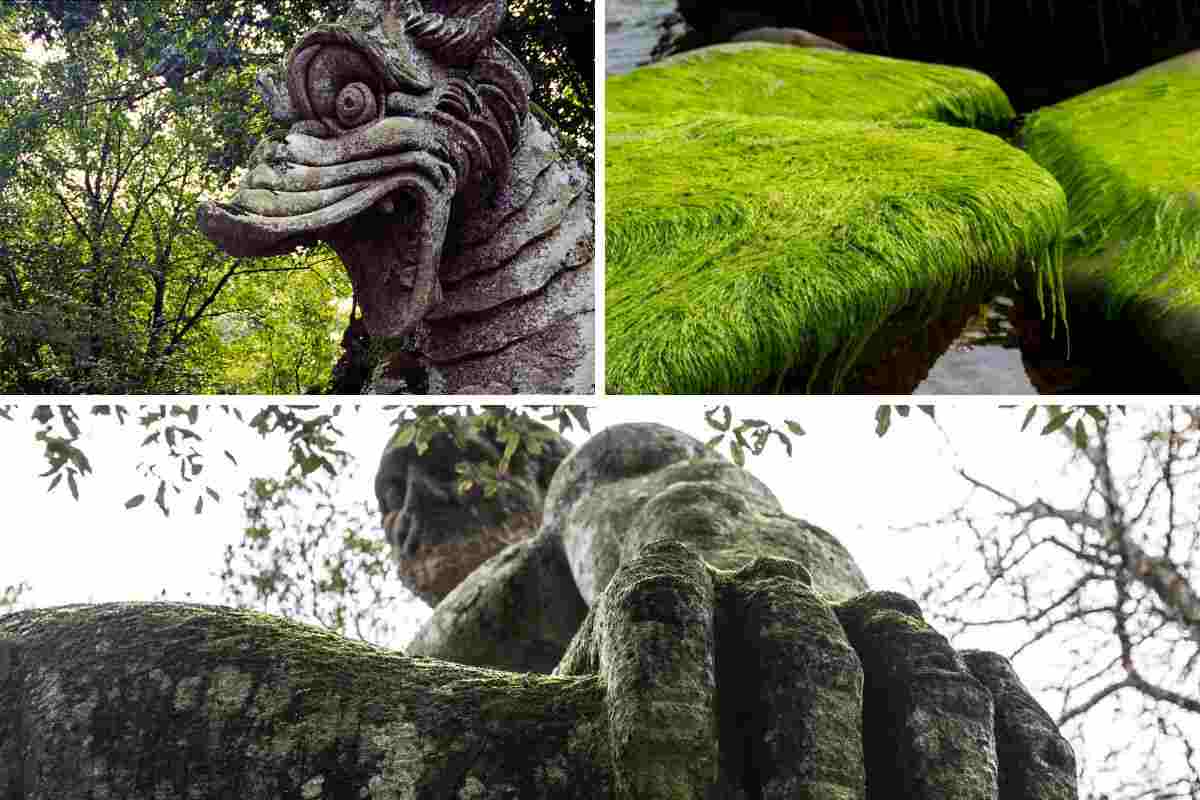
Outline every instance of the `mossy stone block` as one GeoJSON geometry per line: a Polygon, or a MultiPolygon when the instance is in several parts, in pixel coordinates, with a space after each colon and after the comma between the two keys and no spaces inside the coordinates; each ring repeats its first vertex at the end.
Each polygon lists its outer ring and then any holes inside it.
{"type": "MultiPolygon", "coordinates": [[[[1115,320],[1126,337],[1136,337],[1173,376],[1176,390],[1200,391],[1200,364],[1195,345],[1200,326],[1200,123],[1200,54],[1192,52],[1031,115],[1022,136],[1028,153],[1054,175],[1066,191],[1070,209],[1071,233],[1064,270],[1065,291],[1071,314],[1079,310],[1081,324],[1112,327],[1115,320]]],[[[1084,358],[1104,359],[1102,352],[1084,358]]]]}
{"type": "Polygon", "coordinates": [[[950,308],[1014,278],[1055,286],[1056,257],[1067,214],[1063,191],[1048,173],[1002,139],[965,126],[997,127],[1011,119],[1011,107],[995,84],[977,72],[869,56],[759,44],[712,47],[607,81],[607,390],[612,393],[748,393],[790,370],[813,374],[809,391],[835,391],[863,347],[884,324],[900,316],[925,325],[950,308]]]}
{"type": "Polygon", "coordinates": [[[921,118],[987,130],[1007,129],[1016,114],[1002,90],[987,75],[964,68],[908,61],[853,52],[803,48],[760,42],[745,42],[713,46],[690,51],[606,80],[606,109],[611,113],[707,112],[714,110],[755,115],[771,115],[823,119],[891,120],[921,118]]]}

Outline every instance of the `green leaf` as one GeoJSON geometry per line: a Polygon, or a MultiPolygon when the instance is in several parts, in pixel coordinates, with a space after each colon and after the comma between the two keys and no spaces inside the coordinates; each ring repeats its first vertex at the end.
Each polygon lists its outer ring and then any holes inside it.
{"type": "Polygon", "coordinates": [[[936,407],[932,405],[918,405],[918,409],[923,413],[927,415],[931,420],[935,419],[935,413],[936,407]]]}
{"type": "Polygon", "coordinates": [[[508,472],[510,463],[512,458],[516,452],[520,442],[520,435],[515,430],[506,435],[505,440],[506,444],[499,465],[499,471],[506,474],[508,472]]]}
{"type": "Polygon", "coordinates": [[[143,503],[145,499],[145,494],[137,494],[126,501],[124,505],[125,509],[132,509],[137,507],[143,503]]]}
{"type": "Polygon", "coordinates": [[[74,499],[79,500],[79,493],[74,470],[69,468],[67,472],[67,478],[68,486],[74,499]]]}
{"type": "Polygon", "coordinates": [[[798,422],[791,420],[785,420],[785,424],[791,433],[798,436],[802,436],[806,435],[805,431],[798,422]]]}
{"type": "Polygon", "coordinates": [[[1077,448],[1082,450],[1087,448],[1088,442],[1088,435],[1084,425],[1084,421],[1081,417],[1076,423],[1074,434],[1074,442],[1077,448]]]}
{"type": "Polygon", "coordinates": [[[409,425],[397,432],[392,441],[392,447],[401,448],[407,447],[412,444],[416,434],[415,426],[409,425]]]}
{"type": "Polygon", "coordinates": [[[744,448],[736,441],[731,439],[729,446],[733,461],[740,467],[744,467],[745,462],[744,448]]]}
{"type": "Polygon", "coordinates": [[[1048,435],[1062,428],[1070,419],[1073,413],[1071,410],[1063,411],[1052,417],[1048,423],[1043,428],[1041,432],[1043,436],[1048,435]]]}
{"type": "Polygon", "coordinates": [[[1107,418],[1105,412],[1096,406],[1086,406],[1085,411],[1092,419],[1098,422],[1104,422],[1107,418]]]}
{"type": "Polygon", "coordinates": [[[880,405],[876,411],[875,418],[877,423],[875,432],[877,436],[881,437],[887,433],[891,423],[891,407],[886,405],[880,405]]]}
{"type": "Polygon", "coordinates": [[[896,410],[900,417],[907,418],[910,411],[909,405],[897,405],[896,410]]]}
{"type": "Polygon", "coordinates": [[[710,449],[716,448],[721,442],[724,438],[724,434],[718,434],[710,438],[706,443],[706,447],[710,449]]]}
{"type": "Polygon", "coordinates": [[[155,498],[155,502],[161,510],[164,516],[169,516],[169,511],[166,505],[165,501],[166,481],[161,480],[155,498]]]}
{"type": "Polygon", "coordinates": [[[705,412],[705,418],[708,424],[715,429],[722,432],[729,431],[732,419],[731,409],[727,406],[715,407],[705,412]],[[723,421],[718,423],[715,416],[718,410],[723,410],[723,421]]]}
{"type": "Polygon", "coordinates": [[[1037,406],[1031,406],[1027,412],[1020,430],[1023,432],[1027,429],[1029,425],[1036,415],[1039,407],[1037,406]]]}

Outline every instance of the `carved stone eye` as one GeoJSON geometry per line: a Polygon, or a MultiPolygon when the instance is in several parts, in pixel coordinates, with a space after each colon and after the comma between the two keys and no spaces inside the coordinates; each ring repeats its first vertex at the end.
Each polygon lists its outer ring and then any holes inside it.
{"type": "Polygon", "coordinates": [[[355,127],[375,118],[378,112],[377,103],[374,93],[364,82],[353,82],[342,88],[337,97],[335,105],[337,117],[341,124],[348,127],[355,127]]]}

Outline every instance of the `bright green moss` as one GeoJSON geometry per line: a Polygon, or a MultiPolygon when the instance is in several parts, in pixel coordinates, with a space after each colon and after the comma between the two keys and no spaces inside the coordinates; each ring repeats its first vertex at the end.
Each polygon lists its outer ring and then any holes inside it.
{"type": "Polygon", "coordinates": [[[705,47],[606,81],[608,112],[658,114],[685,110],[701,113],[713,110],[759,115],[766,114],[817,119],[885,120],[923,118],[987,130],[1005,129],[1016,114],[1002,90],[987,76],[967,69],[907,61],[849,52],[798,48],[757,43],[705,47]]]}
{"type": "Polygon", "coordinates": [[[1129,303],[1149,299],[1160,313],[1183,307],[1200,307],[1200,123],[1200,64],[1192,60],[1148,70],[1031,115],[1024,133],[1025,146],[1032,157],[1049,170],[1065,188],[1070,206],[1072,233],[1069,255],[1087,256],[1109,248],[1112,257],[1072,259],[1079,280],[1098,279],[1104,284],[1109,317],[1117,317],[1129,303]]]}
{"type": "Polygon", "coordinates": [[[994,136],[937,121],[997,130],[1011,122],[1014,112],[992,80],[968,70],[855,54],[756,44],[709,48],[607,81],[607,390],[614,393],[706,393],[751,391],[797,365],[816,375],[820,364],[834,364],[832,390],[873,333],[902,310],[928,320],[1003,280],[1036,274],[1039,288],[1051,286],[1046,312],[1060,314],[1059,245],[1067,214],[1062,188],[1028,157],[994,136]]]}
{"type": "Polygon", "coordinates": [[[801,119],[690,111],[672,115],[610,114],[607,156],[607,389],[614,393],[708,393],[745,391],[797,364],[819,363],[830,356],[848,367],[861,344],[890,316],[912,307],[931,320],[958,298],[1018,275],[1024,264],[1038,264],[1044,277],[1055,275],[1056,246],[1067,217],[1062,189],[1024,154],[989,134],[918,120],[883,123],[801,119]]]}

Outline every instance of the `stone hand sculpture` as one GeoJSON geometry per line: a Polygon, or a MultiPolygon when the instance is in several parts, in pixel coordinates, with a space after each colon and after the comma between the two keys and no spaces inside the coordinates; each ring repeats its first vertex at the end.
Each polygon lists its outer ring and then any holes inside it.
{"type": "Polygon", "coordinates": [[[558,140],[531,111],[529,74],[494,37],[507,6],[502,0],[355,0],[342,20],[312,28],[295,44],[279,72],[260,74],[257,86],[274,119],[291,128],[263,139],[238,192],[228,203],[202,203],[197,218],[204,233],[231,255],[252,257],[282,254],[319,240],[328,242],[346,265],[371,339],[382,342],[383,361],[373,384],[376,392],[405,387],[435,393],[584,392],[593,391],[593,287],[594,215],[592,183],[588,172],[564,156],[558,140]]]}
{"type": "Polygon", "coordinates": [[[606,686],[617,797],[1001,798],[1046,800],[1077,797],[1073,750],[1000,655],[975,651],[958,653],[925,622],[918,604],[894,592],[871,592],[849,553],[829,533],[783,513],[771,492],[748,472],[714,455],[693,438],[659,425],[625,425],[602,431],[558,466],[539,533],[489,559],[443,600],[408,652],[506,669],[546,670],[560,676],[600,674],[606,686]],[[574,611],[578,630],[563,619],[574,611]]]}

